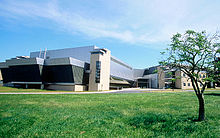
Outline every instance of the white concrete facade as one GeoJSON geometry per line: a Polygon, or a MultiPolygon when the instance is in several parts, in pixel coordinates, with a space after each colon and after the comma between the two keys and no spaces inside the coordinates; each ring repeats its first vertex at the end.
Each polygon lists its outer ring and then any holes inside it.
{"type": "Polygon", "coordinates": [[[98,91],[109,90],[110,78],[110,60],[111,54],[109,50],[105,49],[99,49],[91,52],[90,68],[89,85],[89,91],[98,91]]]}
{"type": "Polygon", "coordinates": [[[2,78],[1,69],[0,71],[0,81],[4,80],[2,78]]]}

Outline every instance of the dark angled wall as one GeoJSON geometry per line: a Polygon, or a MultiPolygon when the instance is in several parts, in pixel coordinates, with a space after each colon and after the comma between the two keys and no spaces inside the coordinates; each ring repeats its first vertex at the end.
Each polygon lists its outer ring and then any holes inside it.
{"type": "Polygon", "coordinates": [[[72,70],[72,66],[70,65],[54,65],[52,66],[44,66],[43,68],[42,77],[43,75],[43,80],[44,82],[53,83],[61,82],[62,83],[74,83],[73,73],[72,70]]]}
{"type": "Polygon", "coordinates": [[[85,77],[84,68],[76,66],[70,65],[53,65],[49,66],[45,66],[44,65],[42,74],[43,78],[43,82],[50,83],[70,83],[83,84],[84,82],[85,77]]]}
{"type": "Polygon", "coordinates": [[[21,65],[17,66],[11,66],[8,68],[2,68],[1,71],[2,69],[3,82],[5,83],[13,81],[16,82],[40,82],[42,81],[41,77],[41,73],[42,67],[41,65],[21,65]]]}
{"type": "Polygon", "coordinates": [[[12,78],[12,74],[10,70],[10,68],[1,68],[2,77],[3,79],[3,83],[6,83],[11,82],[12,78]]]}
{"type": "Polygon", "coordinates": [[[17,66],[11,66],[8,68],[2,68],[1,70],[3,79],[3,83],[14,82],[35,82],[54,83],[69,83],[84,84],[88,84],[89,76],[89,74],[85,72],[84,68],[76,66],[70,65],[55,65],[51,66],[33,65],[21,65],[17,66]]]}
{"type": "Polygon", "coordinates": [[[150,67],[150,68],[145,70],[144,73],[144,75],[154,74],[157,69],[157,67],[150,67]]]}

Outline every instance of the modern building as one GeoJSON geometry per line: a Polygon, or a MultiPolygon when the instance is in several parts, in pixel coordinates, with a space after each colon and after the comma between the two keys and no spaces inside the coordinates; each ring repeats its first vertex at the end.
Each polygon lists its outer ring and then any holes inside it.
{"type": "Polygon", "coordinates": [[[94,91],[114,89],[118,89],[124,87],[133,87],[134,82],[133,73],[133,68],[125,63],[112,56],[110,51],[106,49],[101,49],[95,46],[88,46],[84,47],[70,48],[63,49],[43,51],[31,52],[29,57],[21,56],[7,60],[4,62],[0,63],[0,68],[2,72],[3,80],[4,85],[19,87],[30,88],[52,89],[61,90],[80,91],[89,90],[94,91]]]}
{"type": "Polygon", "coordinates": [[[21,56],[7,60],[4,62],[0,63],[0,69],[2,74],[3,80],[3,84],[7,86],[21,87],[26,88],[35,88],[59,90],[80,91],[99,91],[113,89],[117,89],[134,87],[149,88],[166,88],[173,87],[183,89],[193,88],[192,87],[189,80],[185,78],[184,74],[179,71],[173,70],[168,70],[166,71],[162,70],[160,66],[156,66],[145,69],[135,69],[130,66],[122,61],[111,55],[111,51],[107,49],[101,48],[94,46],[86,46],[84,47],[70,48],[54,50],[31,52],[29,56],[21,56]],[[181,76],[174,83],[172,80],[172,78],[176,76],[181,76]]]}
{"type": "MultiPolygon", "coordinates": [[[[145,69],[134,69],[134,74],[136,77],[135,81],[138,87],[145,88],[156,88],[163,89],[167,88],[184,89],[192,89],[193,87],[190,79],[186,74],[179,70],[175,69],[169,69],[161,68],[161,66],[156,66],[145,69]]],[[[202,79],[206,78],[206,73],[203,71],[199,73],[199,78],[202,79]]],[[[202,87],[202,85],[199,85],[199,87],[202,87]]]]}
{"type": "MultiPolygon", "coordinates": [[[[193,88],[192,83],[189,77],[183,72],[179,70],[169,70],[161,72],[164,73],[164,80],[165,88],[170,88],[168,87],[172,88],[185,89],[191,89],[193,88]]],[[[203,71],[202,70],[199,74],[199,79],[203,80],[202,79],[206,78],[206,73],[203,71]]],[[[202,86],[200,83],[199,85],[200,89],[202,86]]]]}

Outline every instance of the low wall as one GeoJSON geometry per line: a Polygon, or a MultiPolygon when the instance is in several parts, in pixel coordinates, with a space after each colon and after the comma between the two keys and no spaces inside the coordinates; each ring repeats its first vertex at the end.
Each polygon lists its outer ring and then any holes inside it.
{"type": "Polygon", "coordinates": [[[74,91],[86,91],[86,86],[82,85],[75,85],[75,87],[74,91]]]}
{"type": "Polygon", "coordinates": [[[50,84],[46,86],[45,85],[45,89],[56,90],[60,90],[63,91],[61,90],[66,91],[86,91],[86,86],[82,85],[62,85],[54,84],[50,84]]]}

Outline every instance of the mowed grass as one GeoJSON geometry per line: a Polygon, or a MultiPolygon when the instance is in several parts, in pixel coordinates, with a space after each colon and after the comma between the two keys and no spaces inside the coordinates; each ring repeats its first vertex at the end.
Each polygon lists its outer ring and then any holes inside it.
{"type": "Polygon", "coordinates": [[[192,92],[174,93],[151,93],[117,94],[100,94],[78,95],[0,95],[0,137],[220,137],[220,91],[213,92],[209,92],[205,97],[206,101],[206,113],[207,121],[199,122],[193,121],[197,118],[198,108],[198,102],[196,96],[192,92]]]}

